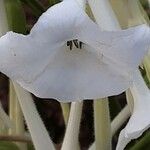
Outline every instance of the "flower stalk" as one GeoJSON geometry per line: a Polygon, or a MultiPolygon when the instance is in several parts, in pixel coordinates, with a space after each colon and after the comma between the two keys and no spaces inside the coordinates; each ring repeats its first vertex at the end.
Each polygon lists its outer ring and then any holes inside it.
{"type": "MultiPolygon", "coordinates": [[[[25,128],[23,114],[18,100],[16,96],[15,112],[16,116],[15,114],[16,122],[16,135],[24,136],[26,131],[25,128]]],[[[21,150],[27,150],[27,144],[25,143],[17,143],[19,142],[16,143],[17,145],[20,149],[21,150]]]]}
{"type": "Polygon", "coordinates": [[[129,118],[131,114],[129,106],[128,105],[124,107],[121,111],[122,112],[118,112],[120,113],[115,117],[111,123],[111,130],[112,132],[111,131],[113,137],[118,130],[119,129],[120,129],[124,122],[129,118]]]}
{"type": "Polygon", "coordinates": [[[73,150],[80,150],[79,141],[78,139],[80,126],[81,114],[82,116],[82,110],[83,102],[72,102],[71,107],[68,123],[64,139],[62,146],[62,149],[60,150],[68,150],[72,149],[73,150]]]}
{"type": "Polygon", "coordinates": [[[9,83],[9,114],[10,118],[14,124],[14,127],[9,130],[9,134],[12,135],[14,135],[16,132],[16,115],[15,117],[16,114],[15,109],[16,111],[15,107],[16,109],[16,94],[11,80],[9,83]]]}
{"type": "Polygon", "coordinates": [[[110,117],[109,110],[108,99],[106,98],[98,100],[96,100],[94,102],[94,118],[95,140],[95,149],[98,150],[102,149],[103,150],[111,150],[111,128],[110,117]]]}
{"type": "Polygon", "coordinates": [[[61,102],[60,104],[61,106],[64,119],[65,124],[67,125],[69,117],[70,107],[69,103],[63,103],[61,102]]]}
{"type": "Polygon", "coordinates": [[[134,100],[132,95],[131,90],[128,89],[126,92],[126,97],[127,103],[129,107],[131,114],[133,112],[134,104],[134,100]]]}
{"type": "MultiPolygon", "coordinates": [[[[11,135],[15,135],[24,136],[25,132],[24,120],[22,112],[17,98],[12,82],[10,80],[9,97],[9,113],[10,117],[14,124],[14,127],[9,130],[9,134],[11,135]]],[[[18,142],[16,143],[17,145],[20,149],[21,150],[27,150],[27,145],[24,143],[20,143],[18,142]]]]}
{"type": "Polygon", "coordinates": [[[115,14],[112,9],[108,0],[89,0],[89,4],[90,6],[96,21],[101,28],[103,29],[112,31],[113,29],[113,31],[116,30],[121,29],[117,20],[115,16],[115,14]]]}
{"type": "Polygon", "coordinates": [[[34,146],[35,146],[36,150],[43,150],[41,149],[48,150],[55,150],[54,146],[52,142],[44,125],[39,115],[35,105],[31,96],[30,93],[29,93],[22,88],[16,83],[13,83],[18,99],[20,103],[21,108],[22,108],[23,113],[28,126],[29,130],[30,131],[34,146]]]}
{"type": "Polygon", "coordinates": [[[8,22],[6,18],[7,18],[7,16],[5,12],[5,8],[4,1],[6,0],[1,0],[0,3],[0,21],[1,19],[0,24],[0,37],[5,34],[8,30],[8,22]]]}

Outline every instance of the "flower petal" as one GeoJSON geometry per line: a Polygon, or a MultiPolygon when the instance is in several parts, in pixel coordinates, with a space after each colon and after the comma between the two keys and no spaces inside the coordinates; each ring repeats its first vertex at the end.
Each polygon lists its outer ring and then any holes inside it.
{"type": "Polygon", "coordinates": [[[148,115],[150,112],[150,91],[147,87],[142,77],[138,71],[135,76],[135,79],[133,87],[132,86],[131,90],[134,100],[134,106],[133,113],[130,119],[125,128],[121,131],[118,142],[117,149],[118,150],[123,150],[128,143],[133,139],[135,139],[142,135],[142,133],[150,127],[150,117],[148,117],[148,115]]]}
{"type": "Polygon", "coordinates": [[[44,70],[49,62],[50,59],[55,56],[56,52],[56,48],[60,47],[61,45],[58,46],[57,44],[49,46],[48,42],[44,44],[38,41],[34,37],[34,40],[30,35],[26,36],[19,34],[11,32],[8,32],[7,34],[0,38],[0,54],[1,52],[0,59],[0,68],[1,72],[2,72],[14,80],[23,81],[29,83],[36,79],[44,70]]]}
{"type": "Polygon", "coordinates": [[[45,98],[55,98],[61,100],[70,100],[81,99],[102,98],[107,96],[119,94],[129,87],[132,83],[132,77],[133,69],[132,65],[139,64],[139,61],[143,55],[144,51],[149,44],[149,28],[144,26],[131,29],[127,31],[109,32],[102,31],[84,12],[81,7],[77,4],[75,0],[66,0],[47,10],[39,19],[31,31],[31,33],[27,36],[10,32],[9,32],[0,39],[0,70],[12,79],[17,81],[22,86],[36,95],[45,98]],[[79,39],[87,44],[83,44],[83,49],[73,49],[71,52],[65,45],[68,40],[79,39]],[[136,35],[135,42],[130,42],[132,36],[136,35]],[[136,44],[140,47],[136,53],[135,52],[136,44]],[[125,45],[128,49],[127,53],[126,51],[125,45]],[[143,36],[143,40],[141,40],[141,36],[143,36]],[[127,46],[128,42],[130,46],[127,46]],[[139,51],[141,48],[143,51],[139,51]]]}
{"type": "Polygon", "coordinates": [[[118,70],[122,70],[111,66],[115,66],[114,64],[110,65],[103,56],[100,58],[96,55],[86,50],[90,48],[84,45],[82,49],[74,49],[72,50],[68,49],[64,46],[61,50],[57,51],[57,53],[54,58],[49,60],[47,67],[37,79],[30,83],[19,81],[22,86],[36,95],[40,97],[47,98],[54,98],[60,101],[72,101],[76,100],[96,98],[105,97],[110,95],[114,95],[118,94],[122,92],[129,87],[132,82],[130,78],[124,72],[118,73],[118,70]]]}
{"type": "Polygon", "coordinates": [[[86,19],[82,24],[80,27],[80,31],[78,28],[78,39],[89,45],[93,47],[93,51],[98,54],[100,53],[102,54],[113,61],[119,64],[123,67],[127,68],[131,70],[135,69],[140,64],[150,45],[150,29],[147,25],[143,25],[120,31],[101,31],[97,25],[92,22],[88,19],[86,19]]]}
{"type": "Polygon", "coordinates": [[[44,13],[42,15],[32,29],[30,35],[34,37],[38,37],[39,40],[45,39],[45,41],[49,42],[49,44],[56,42],[62,42],[75,39],[75,34],[74,34],[76,26],[80,21],[84,20],[84,19],[86,15],[84,11],[83,11],[81,7],[76,1],[77,0],[66,0],[62,2],[57,4],[50,8],[44,13]]]}
{"type": "Polygon", "coordinates": [[[82,49],[76,49],[71,50],[65,46],[55,44],[50,47],[48,43],[37,42],[37,39],[30,36],[19,35],[13,32],[9,32],[4,36],[0,40],[0,70],[7,75],[12,79],[17,81],[20,85],[31,92],[40,97],[47,98],[55,98],[59,100],[66,100],[70,101],[84,99],[99,98],[118,94],[122,92],[130,86],[132,80],[127,73],[114,63],[110,61],[110,63],[102,54],[101,56],[91,52],[90,47],[84,44],[82,49]]]}

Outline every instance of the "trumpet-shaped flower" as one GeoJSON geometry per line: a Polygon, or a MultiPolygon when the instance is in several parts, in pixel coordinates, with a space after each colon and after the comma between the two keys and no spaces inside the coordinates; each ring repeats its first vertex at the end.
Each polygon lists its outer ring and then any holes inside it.
{"type": "Polygon", "coordinates": [[[116,95],[122,92],[131,86],[136,69],[140,63],[147,50],[150,43],[150,30],[148,26],[144,25],[122,31],[102,31],[97,24],[92,21],[82,9],[75,0],[64,0],[64,1],[48,9],[39,19],[32,29],[29,35],[25,35],[9,32],[7,34],[0,38],[0,70],[13,80],[19,83],[23,87],[37,96],[45,98],[55,98],[59,100],[70,100],[70,101],[82,99],[100,98],[113,95],[116,95]]]}

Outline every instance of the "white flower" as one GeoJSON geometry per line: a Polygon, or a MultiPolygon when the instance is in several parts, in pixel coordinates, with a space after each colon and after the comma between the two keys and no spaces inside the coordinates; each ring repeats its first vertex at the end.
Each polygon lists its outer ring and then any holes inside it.
{"type": "Polygon", "coordinates": [[[113,31],[115,32],[102,31],[85,13],[76,2],[75,0],[64,0],[64,1],[50,8],[40,17],[38,21],[32,29],[29,35],[23,35],[11,32],[8,32],[7,34],[0,38],[0,70],[13,80],[19,83],[23,87],[37,96],[45,98],[55,98],[59,100],[70,100],[70,101],[82,99],[100,98],[118,94],[124,91],[132,85],[135,72],[135,70],[138,66],[147,50],[150,43],[150,30],[148,26],[144,25],[122,31],[113,31]],[[72,40],[75,40],[73,44],[72,40]]]}
{"type": "Polygon", "coordinates": [[[125,128],[121,131],[118,142],[117,146],[117,150],[123,150],[128,143],[133,139],[135,139],[141,136],[143,132],[147,130],[150,126],[150,119],[149,115],[150,111],[150,91],[147,87],[142,77],[139,72],[137,72],[134,77],[134,84],[131,88],[132,95],[134,100],[134,107],[132,115],[130,119],[125,128]]]}

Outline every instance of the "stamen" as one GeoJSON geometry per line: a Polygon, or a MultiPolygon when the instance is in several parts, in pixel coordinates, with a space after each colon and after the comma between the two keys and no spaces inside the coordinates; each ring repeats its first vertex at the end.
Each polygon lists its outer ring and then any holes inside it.
{"type": "Polygon", "coordinates": [[[73,47],[73,45],[77,48],[83,49],[82,48],[82,44],[84,44],[76,39],[75,40],[67,41],[67,45],[71,51],[73,47]]]}
{"type": "Polygon", "coordinates": [[[76,48],[79,48],[79,44],[77,39],[75,40],[73,40],[73,42],[76,48]]]}
{"type": "Polygon", "coordinates": [[[73,45],[72,41],[67,41],[67,47],[68,45],[71,51],[73,47],[73,45]]]}
{"type": "Polygon", "coordinates": [[[82,46],[83,44],[80,40],[79,44],[79,48],[82,49],[82,46]]]}
{"type": "Polygon", "coordinates": [[[67,41],[67,46],[70,46],[70,41],[67,41]]]}
{"type": "Polygon", "coordinates": [[[70,42],[70,50],[72,50],[73,46],[73,42],[71,40],[70,42]]]}

